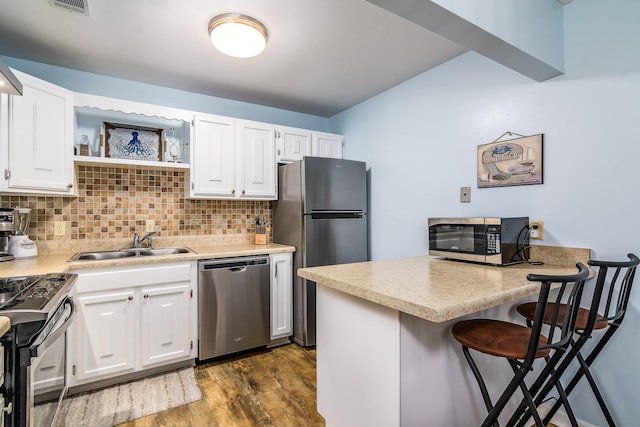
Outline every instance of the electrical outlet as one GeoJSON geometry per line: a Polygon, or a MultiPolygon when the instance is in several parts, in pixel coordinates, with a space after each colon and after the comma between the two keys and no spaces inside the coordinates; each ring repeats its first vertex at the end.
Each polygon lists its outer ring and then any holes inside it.
{"type": "Polygon", "coordinates": [[[54,224],[54,235],[57,236],[65,235],[65,222],[63,221],[55,221],[54,224]]]}
{"type": "Polygon", "coordinates": [[[530,239],[535,240],[544,240],[544,226],[543,221],[530,221],[529,224],[530,231],[529,234],[530,239]]]}
{"type": "Polygon", "coordinates": [[[460,202],[463,203],[470,203],[470,199],[471,187],[461,187],[460,190],[460,202]]]}
{"type": "Polygon", "coordinates": [[[146,219],[146,224],[145,231],[148,232],[154,232],[155,230],[155,221],[153,220],[148,219],[147,221],[146,219]]]}

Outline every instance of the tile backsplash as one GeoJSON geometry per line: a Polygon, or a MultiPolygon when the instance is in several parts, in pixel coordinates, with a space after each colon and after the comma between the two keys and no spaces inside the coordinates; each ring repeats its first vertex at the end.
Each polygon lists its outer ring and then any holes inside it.
{"type": "Polygon", "coordinates": [[[78,197],[73,197],[0,194],[0,207],[25,207],[31,209],[29,237],[37,243],[53,243],[60,240],[130,239],[135,231],[142,235],[145,231],[146,220],[154,220],[156,230],[164,237],[211,235],[238,242],[253,241],[255,229],[255,213],[266,215],[267,223],[271,224],[271,205],[269,201],[195,200],[185,199],[185,188],[186,172],[182,170],[144,170],[122,167],[88,166],[77,166],[78,197]],[[54,236],[54,224],[57,220],[65,222],[65,235],[54,236]]]}

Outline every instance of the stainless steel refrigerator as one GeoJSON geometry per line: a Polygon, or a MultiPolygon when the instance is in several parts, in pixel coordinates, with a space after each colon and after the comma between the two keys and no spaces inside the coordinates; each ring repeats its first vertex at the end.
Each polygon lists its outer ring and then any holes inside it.
{"type": "Polygon", "coordinates": [[[295,246],[296,250],[293,257],[294,278],[293,285],[293,340],[303,346],[311,346],[316,344],[316,283],[297,277],[297,268],[367,261],[367,176],[364,162],[306,156],[304,160],[279,167],[278,200],[273,206],[273,242],[295,246]]]}

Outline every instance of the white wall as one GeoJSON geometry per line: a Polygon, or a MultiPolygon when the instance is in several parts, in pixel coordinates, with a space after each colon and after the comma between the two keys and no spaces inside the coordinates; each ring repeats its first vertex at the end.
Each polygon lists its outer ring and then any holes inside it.
{"type": "MultiPolygon", "coordinates": [[[[628,252],[640,253],[640,232],[634,224],[640,217],[640,53],[638,49],[640,4],[637,0],[602,1],[598,0],[577,0],[565,7],[565,75],[542,83],[535,82],[474,53],[468,53],[406,82],[332,118],[333,130],[345,134],[345,157],[365,161],[370,169],[370,191],[371,253],[374,260],[427,253],[426,218],[438,216],[525,216],[545,222],[545,239],[541,244],[592,248],[594,259],[623,259],[628,252]],[[544,185],[478,189],[476,183],[476,146],[491,142],[507,131],[527,135],[544,133],[544,185]],[[459,204],[460,186],[472,186],[471,204],[459,204]]],[[[619,426],[637,425],[640,411],[636,396],[640,381],[640,341],[634,335],[640,324],[640,287],[638,283],[625,323],[594,368],[619,426]]],[[[579,417],[596,425],[604,424],[593,399],[579,388],[572,400],[579,417]]]]}

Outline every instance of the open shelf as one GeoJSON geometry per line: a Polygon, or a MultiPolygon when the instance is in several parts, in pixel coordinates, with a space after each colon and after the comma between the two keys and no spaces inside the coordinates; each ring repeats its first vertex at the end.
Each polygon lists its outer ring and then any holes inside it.
{"type": "Polygon", "coordinates": [[[74,155],[74,163],[77,165],[100,166],[111,166],[134,167],[146,169],[178,169],[182,170],[189,169],[189,164],[168,162],[161,162],[138,160],[132,160],[113,158],[74,155]]]}

